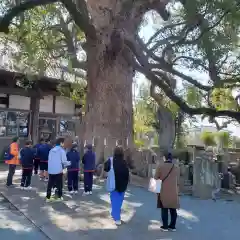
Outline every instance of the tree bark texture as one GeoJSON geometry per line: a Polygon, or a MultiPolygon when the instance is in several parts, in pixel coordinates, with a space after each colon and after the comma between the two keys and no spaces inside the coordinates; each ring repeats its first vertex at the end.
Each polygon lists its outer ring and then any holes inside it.
{"type": "Polygon", "coordinates": [[[94,142],[98,154],[102,154],[104,142],[109,150],[107,154],[110,154],[110,152],[116,144],[116,141],[120,141],[124,145],[132,142],[133,120],[132,95],[132,87],[133,71],[121,55],[113,62],[106,60],[103,67],[101,59],[96,58],[97,49],[94,47],[88,51],[88,74],[87,76],[88,82],[86,112],[84,123],[85,123],[85,140],[89,143],[94,142]]]}
{"type": "Polygon", "coordinates": [[[91,14],[93,23],[96,29],[97,35],[97,40],[89,40],[87,43],[87,78],[88,84],[87,93],[86,114],[84,119],[85,129],[84,140],[90,143],[94,142],[95,148],[99,158],[105,150],[104,156],[111,155],[113,150],[117,143],[125,146],[131,147],[133,139],[133,122],[132,89],[132,85],[134,74],[133,68],[129,62],[133,54],[124,45],[123,38],[123,34],[131,33],[133,37],[137,30],[136,25],[127,23],[126,19],[119,19],[119,15],[121,10],[118,0],[88,0],[88,9],[91,14]],[[104,143],[107,146],[104,148],[104,143]]]}

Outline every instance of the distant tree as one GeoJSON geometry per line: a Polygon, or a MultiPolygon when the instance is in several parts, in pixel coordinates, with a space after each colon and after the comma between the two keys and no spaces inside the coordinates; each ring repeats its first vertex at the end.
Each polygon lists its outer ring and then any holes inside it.
{"type": "Polygon", "coordinates": [[[214,133],[206,131],[205,131],[201,134],[200,138],[201,136],[201,139],[203,142],[205,146],[216,146],[215,135],[214,133]]]}

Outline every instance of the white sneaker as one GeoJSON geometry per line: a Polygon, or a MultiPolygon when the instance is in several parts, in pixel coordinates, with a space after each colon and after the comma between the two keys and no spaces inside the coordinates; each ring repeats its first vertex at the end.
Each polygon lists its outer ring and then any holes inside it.
{"type": "Polygon", "coordinates": [[[83,192],[83,196],[85,196],[89,195],[89,192],[83,192]]]}
{"type": "Polygon", "coordinates": [[[25,187],[26,190],[31,190],[32,188],[30,185],[29,187],[25,187]]]}
{"type": "Polygon", "coordinates": [[[48,182],[48,178],[44,178],[44,182],[48,182]]]}
{"type": "Polygon", "coordinates": [[[78,191],[74,191],[74,194],[78,194],[78,191]]]}
{"type": "Polygon", "coordinates": [[[25,187],[20,187],[21,190],[25,190],[25,187]]]}
{"type": "Polygon", "coordinates": [[[120,221],[115,221],[115,223],[118,227],[119,226],[121,225],[121,221],[119,220],[120,221]]]}
{"type": "Polygon", "coordinates": [[[68,193],[73,194],[74,194],[74,191],[71,191],[68,193]]]}
{"type": "Polygon", "coordinates": [[[90,190],[89,195],[92,195],[92,191],[91,192],[90,190]]]}

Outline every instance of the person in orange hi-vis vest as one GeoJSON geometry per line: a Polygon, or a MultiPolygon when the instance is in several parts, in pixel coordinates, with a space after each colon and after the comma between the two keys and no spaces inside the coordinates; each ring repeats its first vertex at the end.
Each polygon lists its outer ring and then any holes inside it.
{"type": "Polygon", "coordinates": [[[14,184],[12,182],[14,174],[15,174],[16,166],[19,165],[20,165],[19,154],[19,139],[18,137],[14,137],[12,140],[12,142],[9,146],[7,150],[4,155],[5,163],[9,165],[9,171],[8,173],[6,186],[9,187],[10,187],[14,184]]]}

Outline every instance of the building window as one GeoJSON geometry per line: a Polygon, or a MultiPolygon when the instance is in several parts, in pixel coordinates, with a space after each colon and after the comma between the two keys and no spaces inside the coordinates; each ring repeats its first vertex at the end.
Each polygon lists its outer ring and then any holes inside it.
{"type": "Polygon", "coordinates": [[[7,112],[7,126],[6,124],[7,132],[7,136],[11,137],[18,136],[18,132],[17,117],[17,112],[7,112]]]}
{"type": "Polygon", "coordinates": [[[23,112],[18,112],[17,115],[19,130],[19,137],[28,137],[28,133],[29,113],[23,112]]]}
{"type": "Polygon", "coordinates": [[[0,137],[2,137],[6,136],[6,112],[4,111],[0,111],[0,137]]]}
{"type": "Polygon", "coordinates": [[[39,118],[39,124],[40,138],[42,138],[46,140],[52,140],[56,138],[56,120],[54,119],[41,118],[40,120],[39,118]]]}
{"type": "Polygon", "coordinates": [[[65,120],[61,120],[60,123],[59,135],[62,136],[74,136],[75,134],[75,123],[73,121],[65,120]]]}
{"type": "Polygon", "coordinates": [[[4,111],[0,111],[0,137],[12,137],[16,136],[23,137],[28,137],[29,116],[29,113],[27,112],[4,111]]]}

